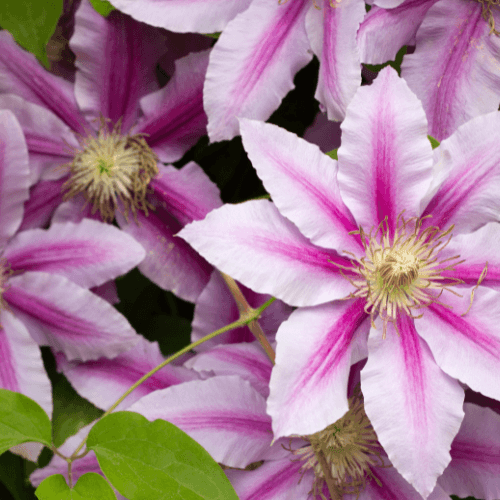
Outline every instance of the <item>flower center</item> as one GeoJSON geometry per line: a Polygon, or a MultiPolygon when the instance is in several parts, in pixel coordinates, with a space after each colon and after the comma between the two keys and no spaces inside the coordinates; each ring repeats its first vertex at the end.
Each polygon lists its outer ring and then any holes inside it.
{"type": "Polygon", "coordinates": [[[137,210],[142,210],[147,215],[152,206],[146,199],[147,189],[150,181],[158,172],[157,157],[147,144],[142,135],[122,135],[119,122],[111,131],[102,117],[97,136],[90,135],[85,138],[81,139],[81,149],[75,151],[73,161],[69,164],[70,176],[63,186],[65,192],[64,201],[80,193],[84,195],[86,200],[93,205],[92,214],[99,210],[102,219],[109,222],[113,220],[119,201],[127,221],[130,208],[136,220],[137,210]]]}
{"type": "Polygon", "coordinates": [[[493,32],[496,36],[500,36],[500,32],[495,29],[495,23],[494,16],[492,10],[494,7],[500,5],[500,0],[476,0],[481,4],[482,8],[482,15],[485,20],[490,26],[490,36],[493,32]]]}
{"type": "Polygon", "coordinates": [[[308,470],[312,469],[315,477],[311,493],[317,498],[324,498],[322,492],[326,483],[330,491],[334,490],[339,498],[346,494],[359,494],[366,486],[367,477],[376,479],[371,472],[371,466],[386,467],[381,456],[381,448],[374,430],[364,411],[363,399],[358,385],[349,401],[349,409],[343,417],[320,432],[307,436],[300,436],[309,442],[309,445],[290,451],[304,461],[301,471],[302,474],[308,470]]]}
{"type": "Polygon", "coordinates": [[[347,278],[357,290],[347,298],[366,297],[365,311],[370,313],[373,328],[375,315],[379,314],[384,323],[383,338],[385,338],[387,323],[392,322],[395,326],[398,313],[403,311],[415,319],[422,316],[412,316],[412,310],[426,307],[432,303],[441,303],[437,300],[445,289],[457,295],[450,287],[463,281],[456,279],[446,278],[441,274],[446,270],[453,270],[456,265],[465,261],[458,261],[459,255],[439,260],[439,254],[449,243],[453,226],[444,231],[432,225],[422,231],[422,219],[415,217],[405,220],[402,213],[397,218],[396,228],[392,237],[388,227],[387,218],[374,230],[367,234],[361,229],[350,234],[360,234],[365,251],[365,257],[358,258],[352,254],[354,268],[345,268],[360,277],[352,279],[347,278]]]}

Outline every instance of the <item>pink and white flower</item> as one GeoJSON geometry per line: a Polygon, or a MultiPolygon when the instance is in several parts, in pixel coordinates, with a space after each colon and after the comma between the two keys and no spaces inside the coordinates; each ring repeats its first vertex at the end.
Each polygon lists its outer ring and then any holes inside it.
{"type": "Polygon", "coordinates": [[[377,64],[393,59],[400,48],[405,45],[417,45],[414,53],[405,55],[401,68],[401,76],[407,81],[410,88],[422,102],[429,122],[429,134],[440,140],[448,137],[460,126],[472,118],[498,109],[500,98],[500,13],[497,5],[490,1],[450,0],[376,0],[359,28],[358,37],[362,63],[377,64]],[[496,33],[490,32],[496,25],[496,33]]]}
{"type": "Polygon", "coordinates": [[[160,89],[154,72],[156,63],[167,49],[164,31],[138,22],[116,11],[105,18],[96,13],[87,0],[83,0],[76,14],[75,31],[69,43],[76,56],[77,71],[74,84],[53,75],[43,69],[33,57],[17,46],[7,31],[0,32],[0,107],[12,110],[21,124],[27,141],[32,171],[30,182],[32,188],[22,228],[42,227],[48,223],[56,208],[60,207],[52,222],[79,221],[85,216],[110,221],[117,214],[117,220],[122,229],[138,239],[147,251],[146,257],[139,267],[142,273],[162,288],[170,290],[185,300],[194,301],[208,281],[213,268],[187,244],[174,236],[187,222],[203,218],[210,210],[221,205],[218,189],[194,161],[179,169],[159,163],[177,161],[206,131],[206,116],[203,109],[202,92],[209,52],[192,53],[176,61],[176,70],[167,85],[160,89]],[[127,218],[130,209],[138,223],[127,218]]]}
{"type": "MultiPolygon", "coordinates": [[[[19,123],[9,110],[0,110],[0,253],[0,387],[22,393],[35,400],[51,416],[52,400],[50,382],[45,372],[38,345],[50,345],[57,351],[62,351],[71,359],[93,359],[105,356],[111,358],[133,347],[140,339],[126,319],[107,302],[91,292],[89,288],[98,287],[135,267],[145,257],[145,251],[133,238],[115,227],[87,219],[79,224],[68,223],[54,224],[49,230],[35,229],[17,232],[22,220],[24,202],[29,196],[29,173],[27,148],[19,123]]],[[[28,458],[35,461],[43,445],[28,443],[15,448],[28,458]]]]}
{"type": "Polygon", "coordinates": [[[346,387],[350,365],[369,355],[361,376],[366,411],[384,449],[399,472],[423,497],[428,497],[450,460],[449,449],[462,421],[464,392],[459,381],[491,398],[500,399],[500,329],[499,263],[495,250],[499,235],[500,202],[497,194],[500,185],[500,114],[491,113],[467,122],[433,152],[427,137],[427,121],[420,102],[392,68],[385,68],[371,86],[360,88],[349,106],[342,127],[342,140],[337,163],[314,146],[275,126],[241,119],[243,144],[273,202],[258,200],[214,210],[203,220],[187,225],[179,234],[215,266],[257,292],[270,294],[298,308],[278,329],[276,358],[267,409],[272,418],[275,437],[313,434],[328,426],[348,411],[346,387]]]}

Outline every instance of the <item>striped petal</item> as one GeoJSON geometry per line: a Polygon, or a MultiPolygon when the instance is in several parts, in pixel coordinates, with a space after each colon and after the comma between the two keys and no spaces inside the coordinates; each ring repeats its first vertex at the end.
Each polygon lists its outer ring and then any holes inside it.
{"type": "Polygon", "coordinates": [[[368,342],[369,359],[361,374],[361,386],[363,390],[366,412],[377,434],[378,438],[396,469],[425,499],[435,488],[437,479],[442,473],[451,459],[449,451],[452,442],[459,429],[463,416],[462,406],[465,394],[459,383],[441,370],[435,363],[429,348],[417,333],[412,318],[400,314],[397,324],[399,336],[392,324],[387,325],[387,338],[382,338],[382,322],[379,318],[376,322],[377,330],[372,329],[368,342]]]}
{"type": "Polygon", "coordinates": [[[139,338],[124,316],[117,312],[109,303],[75,284],[63,276],[39,272],[28,272],[18,276],[14,276],[9,279],[9,288],[5,291],[3,296],[7,303],[24,323],[33,338],[41,345],[49,345],[56,351],[63,351],[68,358],[86,360],[104,357],[112,358],[134,347],[139,338]]]}
{"type": "Polygon", "coordinates": [[[59,179],[66,174],[65,170],[58,167],[72,160],[72,148],[78,148],[79,144],[74,134],[69,127],[50,111],[43,107],[27,101],[13,94],[0,95],[0,109],[8,109],[13,112],[20,124],[28,147],[30,170],[30,186],[41,178],[46,179],[59,179]]]}
{"type": "Polygon", "coordinates": [[[422,216],[429,215],[433,216],[424,223],[434,225],[443,229],[454,223],[454,233],[466,233],[476,230],[488,222],[498,221],[500,217],[500,199],[498,195],[500,187],[500,164],[498,160],[500,153],[500,113],[494,112],[474,119],[463,125],[450,137],[442,142],[434,152],[433,180],[428,192],[421,202],[422,216]]]}
{"type": "Polygon", "coordinates": [[[481,228],[471,233],[463,234],[453,237],[447,247],[439,256],[445,258],[460,255],[460,260],[464,259],[465,263],[455,265],[453,271],[444,271],[442,275],[448,277],[461,280],[468,286],[475,286],[480,278],[482,272],[486,269],[486,274],[482,281],[482,285],[500,291],[500,256],[497,250],[500,246],[500,226],[496,221],[485,225],[481,228]]]}
{"type": "Polygon", "coordinates": [[[500,386],[496,378],[491,375],[500,372],[500,293],[485,287],[480,287],[475,292],[472,306],[468,312],[472,288],[464,288],[459,291],[464,295],[460,297],[444,292],[442,300],[446,303],[447,307],[437,304],[432,304],[426,309],[422,318],[416,324],[419,333],[427,342],[437,363],[444,372],[466,384],[472,389],[500,401],[500,386]]]}
{"type": "Polygon", "coordinates": [[[308,12],[306,18],[306,28],[311,47],[320,62],[318,81],[315,97],[326,109],[330,120],[343,120],[348,105],[361,83],[361,77],[359,53],[356,37],[358,28],[366,13],[364,1],[358,0],[339,1],[332,6],[330,0],[322,0],[321,9],[311,8],[308,12]]]}
{"type": "Polygon", "coordinates": [[[357,38],[362,62],[370,64],[380,64],[394,59],[398,51],[405,45],[414,45],[413,39],[428,10],[437,0],[406,0],[394,8],[384,8],[374,5],[366,15],[358,30],[357,38]]]}
{"type": "Polygon", "coordinates": [[[13,113],[7,110],[0,110],[0,249],[4,248],[7,240],[13,236],[21,224],[23,215],[23,205],[29,196],[29,176],[28,153],[21,127],[13,113]]]}
{"type": "MultiPolygon", "coordinates": [[[[64,374],[78,393],[99,408],[106,410],[135,383],[143,376],[165,360],[161,353],[157,342],[149,342],[141,336],[134,348],[112,359],[102,358],[86,362],[68,361],[62,352],[55,355],[58,370],[64,374]]],[[[191,370],[170,364],[164,367],[145,381],[138,387],[117,407],[117,411],[126,409],[142,397],[155,391],[188,381],[198,379],[198,374],[191,370]]]]}
{"type": "Polygon", "coordinates": [[[474,497],[489,500],[500,498],[500,416],[488,408],[483,408],[466,402],[464,406],[465,415],[460,431],[452,444],[451,451],[452,461],[438,481],[446,492],[461,497],[474,497]]]}
{"type": "Polygon", "coordinates": [[[297,309],[279,328],[277,335],[276,363],[273,369],[270,385],[271,393],[268,401],[267,412],[273,419],[273,431],[276,438],[293,434],[305,435],[314,433],[323,429],[343,416],[348,409],[347,394],[347,384],[351,365],[366,356],[366,337],[369,327],[368,315],[364,311],[364,299],[359,299],[343,302],[339,301],[315,307],[297,309]]]}
{"type": "Polygon", "coordinates": [[[138,118],[139,99],[147,93],[159,89],[155,72],[156,64],[166,50],[165,37],[160,30],[136,21],[118,11],[113,12],[108,18],[97,13],[88,0],[83,0],[75,15],[75,28],[69,44],[76,57],[75,98],[88,121],[98,120],[101,115],[115,123],[121,118],[123,130],[128,130],[138,118]]]}
{"type": "Polygon", "coordinates": [[[360,240],[347,233],[358,228],[349,210],[342,200],[337,180],[337,162],[321,152],[318,147],[277,126],[249,120],[241,119],[241,132],[244,147],[253,165],[279,211],[296,225],[302,233],[310,239],[312,243],[323,247],[348,251],[359,254],[363,249],[360,240]]]}
{"type": "Polygon", "coordinates": [[[293,461],[289,458],[285,458],[280,460],[274,460],[266,462],[255,470],[247,471],[240,471],[230,470],[226,472],[240,500],[306,500],[310,498],[309,492],[312,488],[314,476],[310,471],[302,475],[300,469],[303,464],[299,461],[293,461]]]}
{"type": "Polygon", "coordinates": [[[204,371],[211,371],[216,375],[237,375],[250,382],[252,386],[262,394],[265,399],[269,394],[269,382],[272,368],[272,364],[258,344],[242,343],[243,344],[223,345],[217,346],[203,353],[197,355],[186,362],[185,366],[201,372],[204,371]]]}
{"type": "MultiPolygon", "coordinates": [[[[481,3],[462,0],[441,0],[430,8],[417,33],[415,53],[405,56],[402,66],[402,76],[421,101],[429,121],[429,133],[439,140],[449,137],[458,127],[472,118],[498,109],[500,98],[500,39],[495,35],[489,35],[490,28],[482,15],[481,3]]],[[[500,15],[496,9],[492,9],[498,26],[500,22],[500,15]]]]}
{"type": "Polygon", "coordinates": [[[88,126],[83,116],[79,111],[73,92],[73,85],[69,82],[46,71],[40,64],[33,55],[20,48],[6,29],[0,33],[0,90],[2,94],[13,93],[31,102],[47,109],[55,115],[71,129],[79,134],[86,135],[88,126]]]}
{"type": "Polygon", "coordinates": [[[129,235],[111,225],[84,218],[79,224],[69,222],[53,224],[48,230],[32,229],[18,233],[9,243],[3,255],[9,261],[12,271],[41,271],[65,276],[78,285],[87,288],[97,286],[128,272],[144,259],[145,252],[141,245],[129,235]]]}
{"type": "MultiPolygon", "coordinates": [[[[0,346],[0,387],[9,390],[21,393],[35,401],[41,406],[51,418],[52,412],[52,396],[51,383],[45,371],[39,347],[29,334],[24,324],[10,312],[5,309],[1,311],[0,346]]],[[[35,463],[44,445],[37,443],[24,443],[11,450],[35,463]]]]}
{"type": "Polygon", "coordinates": [[[342,144],[338,151],[339,165],[338,179],[343,200],[353,214],[358,224],[368,231],[388,217],[388,225],[391,232],[395,229],[397,217],[404,209],[407,218],[418,214],[420,202],[427,190],[431,179],[432,150],[427,137],[427,121],[420,103],[394,69],[387,67],[381,71],[372,85],[360,88],[348,108],[346,118],[342,124],[342,144]]]}
{"type": "Polygon", "coordinates": [[[154,150],[162,162],[171,162],[179,160],[189,148],[195,144],[201,136],[206,135],[207,117],[203,108],[203,88],[208,62],[209,50],[196,53],[192,53],[185,57],[176,61],[174,75],[165,87],[142,98],[140,104],[144,117],[134,129],[134,133],[144,133],[149,146],[154,150]]]}
{"type": "Polygon", "coordinates": [[[270,417],[265,414],[265,400],[249,383],[236,376],[219,376],[210,379],[188,382],[165,389],[156,391],[134,403],[128,410],[140,413],[149,420],[164,419],[179,427],[204,447],[216,461],[232,467],[244,468],[249,464],[260,459],[270,446],[272,438],[270,417]]]}
{"type": "Polygon", "coordinates": [[[247,8],[252,0],[128,0],[112,0],[111,2],[116,8],[138,20],[154,26],[161,27],[176,32],[214,33],[223,30],[227,23],[239,13],[247,8]]]}
{"type": "Polygon", "coordinates": [[[226,205],[209,213],[203,221],[196,221],[186,226],[179,234],[215,266],[255,291],[268,294],[281,299],[288,304],[298,306],[319,304],[347,296],[352,290],[352,285],[341,274],[337,265],[349,266],[349,260],[335,253],[315,246],[300,233],[296,226],[282,216],[271,202],[264,200],[256,200],[236,205],[226,205]]]}
{"type": "Polygon", "coordinates": [[[211,142],[234,138],[239,132],[237,117],[242,117],[266,120],[279,105],[283,97],[294,87],[293,80],[295,73],[309,62],[312,56],[309,52],[309,44],[305,30],[305,14],[311,6],[310,0],[295,0],[280,4],[278,1],[260,0],[253,0],[249,8],[228,24],[213,49],[210,58],[204,90],[204,106],[208,116],[208,134],[211,142]]]}

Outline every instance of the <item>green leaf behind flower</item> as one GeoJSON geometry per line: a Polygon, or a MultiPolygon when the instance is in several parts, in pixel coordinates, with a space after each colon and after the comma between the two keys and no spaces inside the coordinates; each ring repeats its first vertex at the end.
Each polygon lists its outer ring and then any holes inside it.
{"type": "Polygon", "coordinates": [[[101,475],[91,472],[83,475],[79,478],[74,488],[70,489],[64,477],[60,474],[47,477],[39,486],[35,492],[35,494],[39,500],[116,500],[116,495],[108,483],[101,475]]]}

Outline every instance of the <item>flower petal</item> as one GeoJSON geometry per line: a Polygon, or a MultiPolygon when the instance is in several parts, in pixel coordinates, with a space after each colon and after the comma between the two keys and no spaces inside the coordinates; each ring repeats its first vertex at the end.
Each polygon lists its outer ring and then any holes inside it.
{"type": "Polygon", "coordinates": [[[49,224],[52,216],[58,207],[63,203],[62,186],[67,179],[66,175],[65,177],[59,180],[42,180],[30,188],[29,198],[24,205],[24,216],[19,231],[23,231],[29,229],[47,227],[49,224]]]}
{"type": "Polygon", "coordinates": [[[438,481],[447,493],[463,497],[472,496],[488,500],[492,500],[500,497],[500,416],[488,408],[483,408],[466,402],[464,406],[465,416],[460,431],[452,444],[451,451],[452,461],[438,481]]]}
{"type": "Polygon", "coordinates": [[[30,186],[41,178],[46,179],[58,179],[65,175],[65,170],[56,168],[63,164],[70,162],[72,158],[71,147],[78,148],[79,144],[70,128],[50,111],[45,108],[27,101],[13,94],[0,95],[0,109],[9,109],[14,113],[21,126],[28,148],[30,168],[30,186]]]}
{"type": "Polygon", "coordinates": [[[69,360],[80,359],[84,361],[101,357],[112,358],[135,346],[139,338],[124,316],[117,312],[109,303],[75,284],[63,276],[39,272],[28,272],[9,279],[9,287],[4,293],[4,298],[27,327],[32,337],[41,345],[49,345],[56,351],[63,351],[69,360]]]}
{"type": "Polygon", "coordinates": [[[272,438],[270,417],[265,414],[265,400],[249,383],[236,376],[220,376],[209,379],[188,382],[165,389],[156,391],[144,397],[129,407],[127,411],[134,411],[142,414],[149,420],[164,419],[179,427],[204,447],[216,461],[232,467],[244,467],[260,459],[270,446],[272,438]]]}
{"type": "Polygon", "coordinates": [[[361,383],[366,411],[380,442],[398,471],[424,498],[428,497],[435,487],[437,479],[451,460],[449,449],[463,418],[462,406],[465,394],[459,383],[446,374],[436,365],[429,348],[418,335],[412,318],[400,313],[397,323],[398,333],[391,322],[387,327],[387,337],[383,340],[381,319],[376,320],[377,330],[372,329],[368,341],[369,360],[361,373],[361,383]]]}
{"type": "Polygon", "coordinates": [[[358,30],[358,44],[362,62],[370,64],[380,64],[394,59],[398,51],[405,45],[414,45],[413,41],[418,29],[430,7],[438,0],[406,0],[396,7],[387,9],[374,5],[366,15],[358,30]]]}
{"type": "Polygon", "coordinates": [[[87,0],[83,0],[75,15],[75,29],[69,45],[76,56],[75,96],[80,107],[89,121],[98,119],[101,115],[115,123],[121,118],[123,131],[127,131],[138,118],[139,99],[147,93],[159,89],[155,72],[155,65],[166,50],[165,37],[161,30],[136,21],[118,11],[113,12],[108,18],[98,14],[87,0]]]}
{"type": "Polygon", "coordinates": [[[427,137],[427,121],[420,103],[394,69],[388,67],[381,70],[373,84],[359,89],[348,108],[346,118],[342,124],[342,144],[338,151],[339,165],[338,179],[342,198],[353,214],[357,223],[367,230],[378,225],[387,215],[390,232],[394,231],[398,215],[405,209],[405,217],[418,215],[420,201],[427,190],[431,179],[432,150],[427,137]]]}
{"type": "Polygon", "coordinates": [[[126,233],[111,225],[84,218],[79,224],[69,222],[53,224],[48,230],[32,229],[18,233],[8,244],[3,256],[7,259],[13,271],[41,271],[65,276],[78,285],[87,288],[97,286],[126,273],[139,264],[145,258],[145,252],[141,245],[126,233]]]}
{"type": "Polygon", "coordinates": [[[165,87],[142,98],[140,104],[145,116],[135,129],[134,133],[140,132],[146,134],[146,140],[163,162],[171,162],[179,160],[189,148],[193,146],[201,136],[206,135],[207,118],[203,108],[203,88],[208,62],[209,50],[201,52],[192,53],[185,57],[176,61],[174,75],[165,87]]]}
{"type": "Polygon", "coordinates": [[[40,64],[33,55],[23,50],[16,44],[8,31],[4,30],[0,33],[0,93],[13,93],[33,103],[48,109],[59,118],[74,131],[85,136],[88,125],[79,111],[73,93],[73,85],[69,82],[46,71],[40,64]]]}
{"type": "Polygon", "coordinates": [[[279,105],[282,99],[293,87],[293,79],[296,72],[308,63],[311,59],[304,21],[307,10],[311,7],[310,0],[295,0],[280,4],[278,1],[260,0],[253,0],[249,8],[228,24],[213,49],[210,58],[204,90],[204,104],[208,119],[208,133],[210,140],[214,142],[232,138],[238,134],[238,126],[237,117],[243,117],[266,120],[279,105]]]}
{"type": "Polygon", "coordinates": [[[302,475],[300,469],[303,464],[299,461],[293,461],[289,458],[285,458],[280,460],[272,460],[266,462],[255,470],[244,471],[228,470],[226,473],[230,480],[238,495],[239,500],[289,500],[293,498],[295,500],[305,500],[310,498],[309,493],[312,488],[314,476],[310,471],[302,475]]]}
{"type": "Polygon", "coordinates": [[[147,217],[141,211],[137,215],[138,224],[132,220],[126,221],[122,213],[116,212],[116,219],[121,228],[139,242],[146,251],[146,258],[138,265],[139,271],[164,290],[169,290],[184,300],[194,302],[207,284],[213,269],[198,253],[184,241],[174,235],[182,228],[178,221],[160,207],[157,207],[155,211],[150,211],[147,217]]]}
{"type": "Polygon", "coordinates": [[[417,326],[419,334],[425,339],[429,346],[437,363],[444,372],[466,384],[472,389],[500,401],[500,386],[492,375],[500,372],[500,332],[498,326],[500,322],[500,293],[485,287],[480,287],[475,292],[473,302],[469,312],[471,288],[464,288],[460,290],[464,297],[458,297],[452,294],[444,294],[441,300],[445,303],[447,307],[437,304],[429,305],[422,318],[418,320],[417,326]],[[464,312],[468,313],[463,317],[464,312]]]}
{"type": "MultiPolygon", "coordinates": [[[[62,352],[55,355],[58,371],[62,371],[78,393],[99,408],[106,410],[135,383],[143,376],[165,360],[161,353],[157,342],[149,342],[141,336],[134,348],[112,359],[102,358],[88,362],[68,361],[62,352]]],[[[130,394],[116,409],[124,410],[144,396],[158,390],[199,378],[198,374],[192,370],[170,364],[164,367],[145,381],[130,394]]]]}
{"type": "MultiPolygon", "coordinates": [[[[8,110],[0,110],[0,237],[0,248],[3,249],[8,239],[12,237],[18,229],[22,221],[23,213],[23,205],[29,196],[29,176],[28,153],[21,127],[13,113],[8,110]]],[[[0,31],[0,40],[3,33],[0,31]]]]}
{"type": "Polygon", "coordinates": [[[323,429],[343,416],[348,409],[347,398],[347,384],[351,365],[366,355],[366,336],[369,326],[368,314],[364,312],[365,299],[359,299],[343,302],[339,301],[315,307],[297,309],[280,327],[277,334],[276,363],[272,372],[270,385],[271,391],[266,410],[273,419],[273,429],[276,438],[293,434],[305,435],[314,433],[323,429]]]}
{"type": "Polygon", "coordinates": [[[349,266],[350,261],[333,252],[314,246],[298,230],[295,225],[283,217],[272,203],[266,200],[255,200],[235,205],[226,205],[209,213],[203,221],[196,221],[186,226],[179,234],[215,266],[255,291],[270,294],[294,306],[315,305],[347,296],[352,290],[352,285],[340,274],[338,265],[349,266]]]}
{"type": "Polygon", "coordinates": [[[500,199],[498,195],[500,187],[500,164],[498,160],[500,153],[500,113],[494,112],[476,118],[463,125],[450,137],[442,142],[434,152],[433,180],[428,192],[421,202],[422,216],[433,215],[426,223],[444,229],[454,223],[454,234],[472,232],[490,221],[498,221],[500,216],[500,199]]]}
{"type": "MultiPolygon", "coordinates": [[[[462,124],[474,117],[497,110],[500,97],[500,39],[495,35],[489,35],[490,27],[482,16],[482,6],[476,2],[463,2],[455,0],[441,0],[430,8],[417,33],[415,52],[404,57],[401,74],[412,90],[421,100],[429,121],[429,133],[438,140],[448,137],[462,124]]],[[[500,15],[492,8],[498,26],[500,22],[500,15]]]]}
{"type": "Polygon", "coordinates": [[[217,346],[203,353],[197,355],[186,362],[185,366],[198,371],[211,371],[216,375],[237,375],[251,383],[253,387],[261,393],[265,399],[269,394],[269,382],[272,368],[272,364],[258,344],[242,343],[243,344],[223,345],[217,346]]]}
{"type": "MultiPolygon", "coordinates": [[[[192,325],[192,331],[191,338],[193,342],[214,331],[238,320],[240,316],[236,301],[231,297],[228,287],[218,272],[214,271],[207,285],[196,302],[192,325]]],[[[288,318],[293,309],[279,300],[275,300],[271,305],[264,310],[259,319],[259,323],[267,337],[272,342],[275,334],[281,322],[288,318]]],[[[196,348],[197,351],[204,351],[219,344],[231,344],[245,342],[252,342],[256,339],[246,325],[222,334],[211,340],[205,342],[196,348]]],[[[243,285],[239,284],[240,289],[251,307],[257,308],[270,299],[270,295],[257,294],[243,285]]]]}
{"type": "Polygon", "coordinates": [[[460,235],[453,237],[448,245],[440,254],[443,258],[460,255],[460,260],[465,259],[464,263],[455,265],[453,270],[445,271],[441,275],[455,279],[459,279],[469,286],[475,286],[487,264],[486,274],[482,281],[482,285],[500,291],[500,256],[497,249],[500,248],[500,225],[496,222],[491,222],[474,232],[460,235]]]}
{"type": "Polygon", "coordinates": [[[150,185],[154,192],[155,203],[165,209],[183,225],[196,220],[201,220],[212,210],[222,206],[219,189],[209,178],[203,170],[194,162],[189,162],[180,169],[175,168],[169,165],[165,166],[159,165],[159,174],[153,178],[150,185]]]}
{"type": "Polygon", "coordinates": [[[350,0],[337,2],[332,6],[332,0],[322,0],[322,9],[311,8],[308,12],[306,18],[306,28],[311,47],[320,62],[318,81],[315,97],[326,109],[330,120],[344,120],[347,106],[361,83],[361,75],[359,53],[356,39],[358,28],[366,13],[364,1],[358,0],[350,0]]]}
{"type": "Polygon", "coordinates": [[[348,251],[359,254],[363,249],[360,239],[348,234],[358,228],[349,210],[342,200],[337,180],[337,162],[321,152],[318,147],[299,138],[295,135],[274,125],[246,119],[240,119],[243,144],[253,165],[279,211],[296,225],[302,233],[310,239],[312,243],[323,247],[348,251]]]}
{"type": "Polygon", "coordinates": [[[116,8],[138,20],[154,26],[158,26],[176,32],[183,32],[211,33],[222,31],[228,22],[236,15],[247,8],[251,0],[197,0],[112,0],[111,2],[116,8]]]}
{"type": "MultiPolygon", "coordinates": [[[[52,412],[52,394],[51,383],[45,371],[39,347],[29,334],[24,324],[9,311],[4,309],[1,312],[0,345],[0,387],[9,390],[21,393],[38,403],[51,418],[52,412]]],[[[25,443],[10,450],[32,461],[36,462],[44,445],[37,443],[25,443]]]]}

